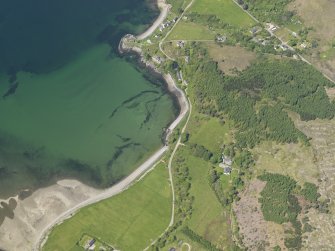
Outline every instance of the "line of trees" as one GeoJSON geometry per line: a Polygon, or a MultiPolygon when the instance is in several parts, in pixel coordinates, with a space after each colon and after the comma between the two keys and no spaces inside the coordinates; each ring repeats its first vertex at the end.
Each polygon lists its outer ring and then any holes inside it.
{"type": "Polygon", "coordinates": [[[184,227],[182,231],[185,235],[189,237],[191,240],[200,244],[204,247],[207,249],[205,250],[214,251],[220,251],[222,250],[218,248],[213,244],[209,241],[204,238],[193,231],[188,227],[184,227]]]}

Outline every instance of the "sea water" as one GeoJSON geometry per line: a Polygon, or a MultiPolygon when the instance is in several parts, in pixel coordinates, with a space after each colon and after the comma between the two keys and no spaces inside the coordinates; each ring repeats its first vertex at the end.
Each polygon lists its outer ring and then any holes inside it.
{"type": "Polygon", "coordinates": [[[28,0],[0,0],[0,198],[6,198],[17,194],[27,189],[33,190],[39,187],[48,185],[62,178],[76,178],[88,184],[100,187],[108,187],[132,171],[161,145],[164,128],[175,118],[177,110],[172,99],[164,90],[162,81],[153,78],[149,81],[147,77],[131,63],[117,56],[116,49],[120,39],[125,33],[138,33],[146,29],[158,14],[157,8],[153,8],[148,0],[28,0]]]}

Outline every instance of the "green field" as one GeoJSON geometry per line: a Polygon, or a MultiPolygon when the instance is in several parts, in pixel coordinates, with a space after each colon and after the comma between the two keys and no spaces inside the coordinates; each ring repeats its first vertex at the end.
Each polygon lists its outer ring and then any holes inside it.
{"type": "Polygon", "coordinates": [[[169,222],[171,214],[171,194],[168,179],[168,173],[165,165],[160,164],[140,182],[137,183],[132,187],[119,195],[82,209],[74,216],[60,225],[54,228],[50,235],[46,244],[43,249],[45,251],[67,251],[84,250],[76,244],[81,238],[84,233],[93,236],[110,245],[118,249],[130,251],[133,250],[142,250],[161,234],[167,226],[169,222]]]}
{"type": "Polygon", "coordinates": [[[214,193],[209,184],[208,179],[208,172],[210,165],[210,163],[195,157],[193,157],[189,152],[188,163],[190,167],[190,176],[192,179],[192,186],[190,192],[194,199],[193,213],[189,222],[189,227],[194,231],[203,236],[214,243],[218,243],[217,242],[224,231],[224,224],[223,210],[221,205],[217,199],[214,193]]]}
{"type": "Polygon", "coordinates": [[[180,21],[178,24],[166,39],[167,41],[170,40],[214,40],[215,38],[215,33],[211,31],[207,28],[206,27],[199,24],[194,23],[186,21],[180,21]]]}
{"type": "Polygon", "coordinates": [[[228,143],[232,141],[232,135],[228,132],[232,129],[229,121],[223,124],[216,118],[209,118],[206,116],[199,114],[195,115],[197,116],[193,116],[189,126],[189,131],[193,131],[190,137],[190,143],[195,143],[200,144],[204,146],[211,151],[215,152],[222,146],[223,142],[228,143]]]}
{"type": "MultiPolygon", "coordinates": [[[[184,156],[186,163],[189,168],[189,174],[191,181],[190,195],[194,198],[191,217],[187,223],[188,227],[202,237],[216,245],[224,248],[231,247],[232,242],[231,238],[229,220],[230,213],[229,208],[223,208],[210,185],[209,178],[209,172],[212,167],[211,163],[202,159],[193,156],[191,152],[185,148],[181,148],[178,153],[180,156],[184,156]]],[[[218,151],[223,143],[227,143],[231,141],[231,135],[229,135],[230,126],[228,122],[223,125],[218,119],[199,114],[194,112],[189,124],[188,129],[190,136],[189,144],[200,144],[214,152],[218,151]]],[[[199,243],[193,243],[182,233],[178,233],[178,238],[182,239],[190,243],[195,248],[199,243]]],[[[223,176],[223,186],[227,188],[230,184],[230,180],[229,176],[223,176]]]]}
{"type": "Polygon", "coordinates": [[[219,18],[226,23],[240,27],[246,27],[254,25],[255,21],[246,13],[231,0],[196,0],[188,12],[195,12],[199,14],[208,15],[215,15],[219,18]]]}

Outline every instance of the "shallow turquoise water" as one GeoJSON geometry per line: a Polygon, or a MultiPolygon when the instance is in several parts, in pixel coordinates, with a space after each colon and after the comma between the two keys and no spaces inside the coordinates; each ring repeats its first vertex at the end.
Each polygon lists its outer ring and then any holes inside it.
{"type": "Polygon", "coordinates": [[[78,0],[57,1],[37,0],[28,1],[18,0],[4,1],[0,0],[0,7],[9,6],[0,9],[0,34],[6,34],[6,41],[0,40],[0,73],[0,92],[1,96],[0,105],[0,198],[16,194],[25,188],[34,189],[49,184],[60,178],[74,177],[94,186],[108,186],[126,175],[161,145],[162,130],[175,118],[176,109],[170,96],[166,94],[161,81],[157,79],[149,80],[130,63],[111,52],[123,33],[142,30],[157,13],[150,11],[144,1],[132,0],[124,1],[102,0],[98,1],[78,0]],[[20,36],[23,41],[16,41],[20,36]],[[29,26],[29,20],[33,25],[29,26]]]}

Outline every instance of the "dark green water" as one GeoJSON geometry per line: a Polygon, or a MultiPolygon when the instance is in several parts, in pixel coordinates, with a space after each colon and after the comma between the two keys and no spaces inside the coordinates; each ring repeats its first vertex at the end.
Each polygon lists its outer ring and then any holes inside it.
{"type": "Polygon", "coordinates": [[[176,117],[176,109],[170,96],[165,92],[162,82],[158,79],[149,80],[129,62],[113,53],[124,33],[138,33],[144,30],[158,14],[157,10],[151,8],[146,0],[56,0],[0,0],[0,194],[0,198],[5,198],[16,194],[25,189],[33,189],[50,184],[60,178],[77,178],[88,184],[103,187],[109,186],[126,175],[161,145],[162,130],[176,117]]]}

